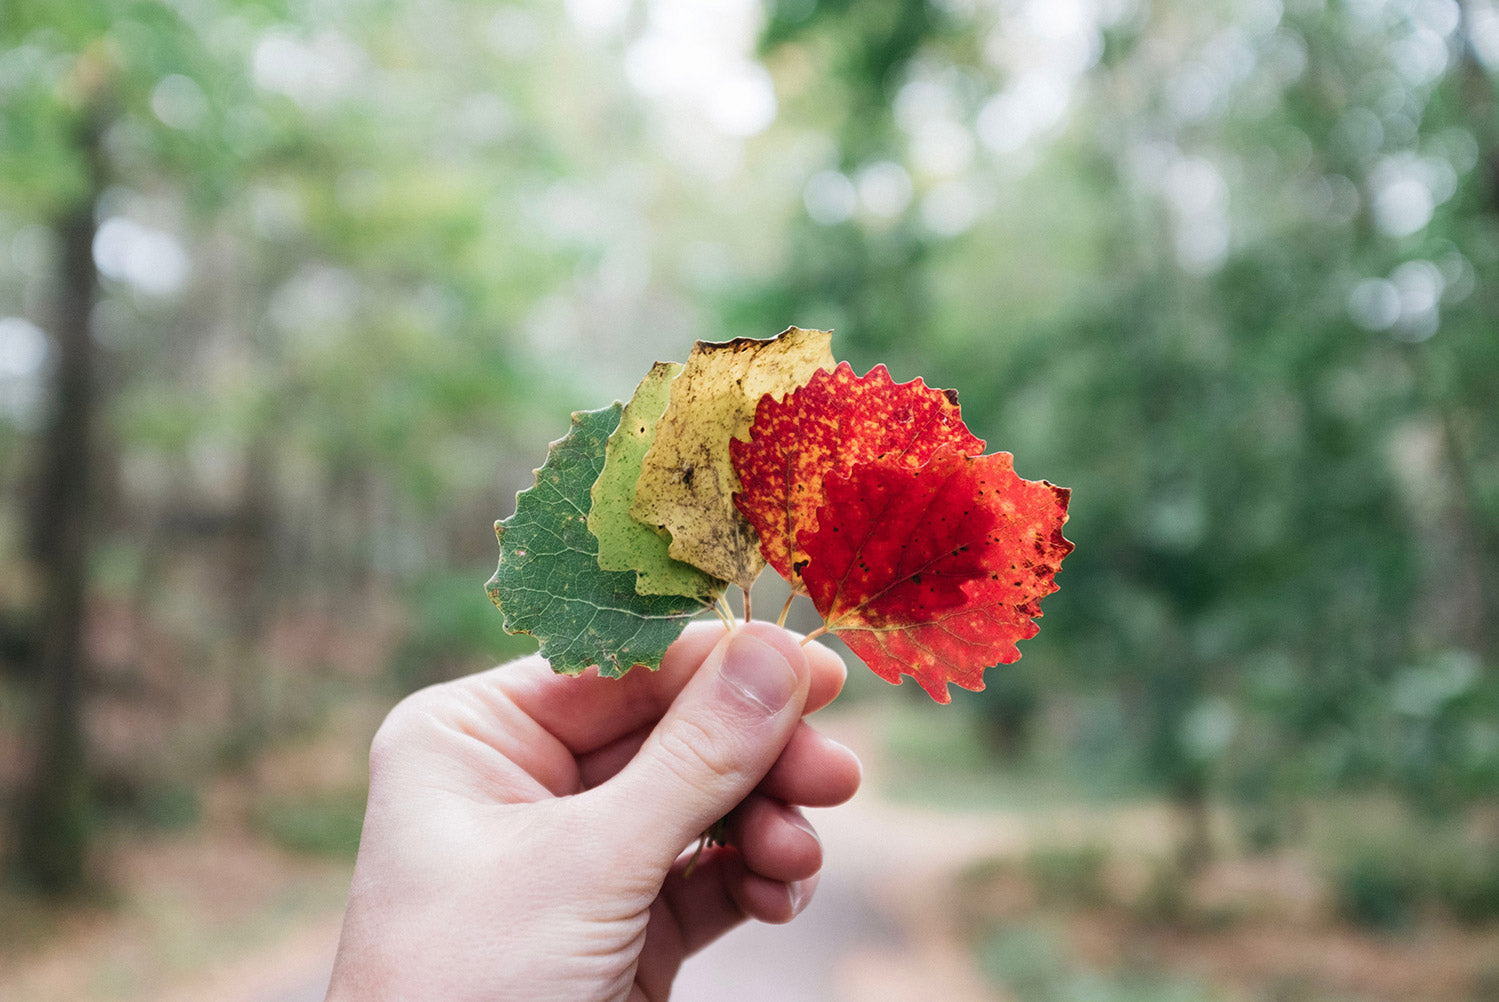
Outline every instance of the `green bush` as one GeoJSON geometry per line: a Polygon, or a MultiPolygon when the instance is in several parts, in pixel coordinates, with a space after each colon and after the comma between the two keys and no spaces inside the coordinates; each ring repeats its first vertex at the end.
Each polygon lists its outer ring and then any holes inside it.
{"type": "Polygon", "coordinates": [[[1422,896],[1421,881],[1409,857],[1398,849],[1362,847],[1351,854],[1335,875],[1335,895],[1340,915],[1354,924],[1380,931],[1394,931],[1410,927],[1422,896]]]}
{"type": "Polygon", "coordinates": [[[1105,971],[1090,969],[1070,957],[1059,935],[1044,926],[1010,926],[995,932],[979,945],[976,959],[981,971],[991,983],[1003,986],[1011,996],[1023,1002],[1210,1002],[1215,996],[1191,981],[1174,978],[1158,970],[1135,968],[1105,971]]]}
{"type": "Polygon", "coordinates": [[[1425,831],[1417,829],[1400,838],[1353,847],[1334,871],[1333,881],[1339,912],[1348,920],[1364,927],[1384,931],[1401,930],[1413,924],[1422,910],[1438,910],[1464,925],[1482,925],[1499,920],[1499,858],[1493,850],[1447,831],[1425,831]]]}
{"type": "Polygon", "coordinates": [[[1439,859],[1432,881],[1431,895],[1453,919],[1464,924],[1481,925],[1499,920],[1499,861],[1494,855],[1464,847],[1466,850],[1442,855],[1439,859]]]}

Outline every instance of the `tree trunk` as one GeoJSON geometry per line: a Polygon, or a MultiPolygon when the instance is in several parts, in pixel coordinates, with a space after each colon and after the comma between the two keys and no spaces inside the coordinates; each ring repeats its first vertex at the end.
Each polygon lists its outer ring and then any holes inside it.
{"type": "Polygon", "coordinates": [[[92,459],[97,389],[95,349],[89,322],[99,283],[92,252],[96,229],[95,208],[104,180],[99,148],[100,122],[91,118],[81,129],[78,149],[90,167],[91,188],[56,224],[61,240],[60,280],[54,318],[56,356],[53,388],[36,493],[31,544],[43,579],[41,634],[31,674],[36,683],[36,729],[29,772],[19,801],[11,867],[23,882],[53,895],[76,891],[83,885],[92,814],[92,794],[85,757],[81,710],[85,661],[85,603],[88,574],[92,459]]]}

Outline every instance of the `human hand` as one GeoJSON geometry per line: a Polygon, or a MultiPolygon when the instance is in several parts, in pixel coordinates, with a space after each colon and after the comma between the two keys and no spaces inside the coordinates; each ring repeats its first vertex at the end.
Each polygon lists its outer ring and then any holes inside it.
{"type": "Polygon", "coordinates": [[[556,676],[538,655],[418,692],[393,709],[371,743],[369,802],[328,1000],[665,1000],[682,960],[746,918],[788,922],[810,899],[821,864],[821,845],[797,807],[841,804],[856,792],[861,770],[851,751],[819,735],[800,719],[837,696],[846,673],[836,653],[758,621],[728,631],[716,624],[695,624],[670,648],[658,672],[636,669],[619,679],[556,676]],[[726,814],[730,845],[706,850],[687,875],[685,849],[726,814]]]}

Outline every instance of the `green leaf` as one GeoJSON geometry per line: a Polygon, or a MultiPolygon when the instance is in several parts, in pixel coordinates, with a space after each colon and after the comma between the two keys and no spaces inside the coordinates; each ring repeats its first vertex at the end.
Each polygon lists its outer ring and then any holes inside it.
{"type": "Polygon", "coordinates": [[[591,489],[603,466],[607,439],[618,423],[623,407],[617,402],[607,409],[574,413],[569,435],[551,445],[546,463],[537,472],[535,486],[518,493],[516,514],[495,525],[501,553],[497,570],[487,585],[488,595],[502,613],[507,632],[532,634],[540,641],[540,651],[557,673],[576,674],[597,663],[601,676],[618,677],[637,664],[657,669],[668,645],[679,636],[688,621],[704,608],[704,602],[681,596],[641,596],[635,590],[635,574],[604,571],[598,564],[597,540],[587,528],[591,489]]]}
{"type": "Polygon", "coordinates": [[[724,592],[727,583],[668,555],[670,536],[631,517],[630,508],[634,502],[643,459],[654,440],[656,426],[667,406],[671,381],[684,367],[677,362],[656,362],[624,408],[618,428],[609,436],[603,469],[592,489],[592,504],[587,525],[598,541],[600,567],[608,571],[633,571],[636,575],[635,591],[643,595],[681,595],[711,602],[724,592]]]}

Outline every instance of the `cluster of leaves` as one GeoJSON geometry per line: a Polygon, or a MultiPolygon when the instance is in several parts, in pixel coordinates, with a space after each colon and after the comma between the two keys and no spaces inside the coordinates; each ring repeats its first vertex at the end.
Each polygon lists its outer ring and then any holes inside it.
{"type": "Polygon", "coordinates": [[[553,445],[533,487],[519,493],[515,515],[496,525],[500,563],[487,588],[509,631],[534,634],[555,671],[574,674],[596,664],[604,676],[619,676],[635,665],[654,668],[689,619],[720,602],[729,582],[747,591],[767,563],[810,600],[825,620],[818,632],[836,633],[873,671],[894,684],[909,674],[938,702],[949,702],[948,683],[979,691],[985,667],[1018,659],[1017,641],[1035,635],[1040,598],[1055,590],[1054,576],[1072,545],[1062,535],[1070,492],[1047,483],[1020,480],[1007,453],[983,455],[984,444],[962,424],[955,393],[892,380],[882,365],[858,377],[847,363],[833,363],[830,332],[791,328],[775,338],[696,344],[686,364],[657,362],[627,404],[574,414],[570,434],[553,445]]]}

